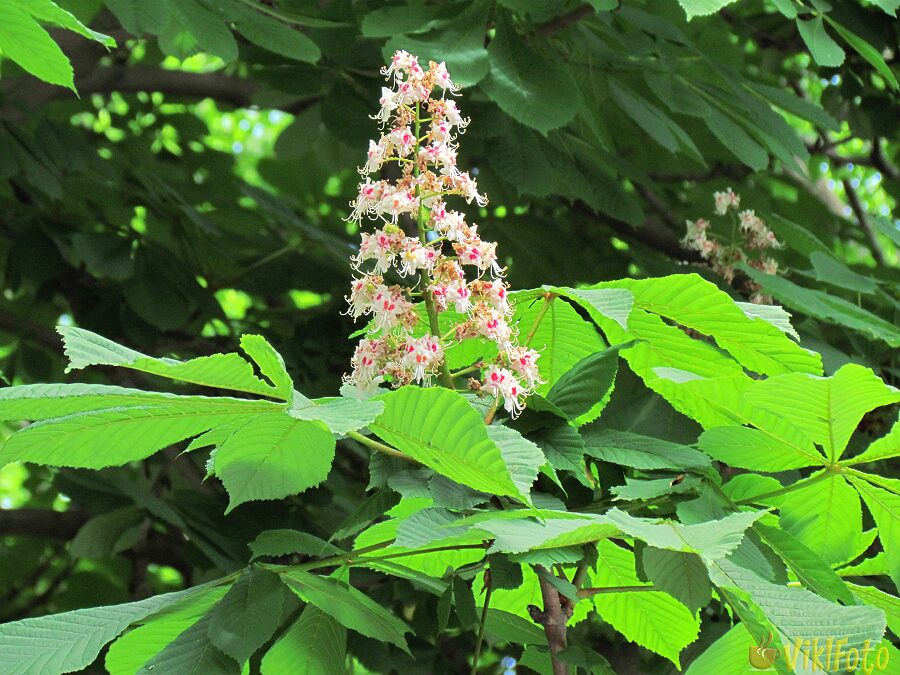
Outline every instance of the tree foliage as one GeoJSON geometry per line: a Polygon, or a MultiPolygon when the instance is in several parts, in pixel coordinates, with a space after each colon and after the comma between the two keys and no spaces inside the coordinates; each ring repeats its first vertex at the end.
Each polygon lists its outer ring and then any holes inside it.
{"type": "MultiPolygon", "coordinates": [[[[900,533],[898,390],[898,223],[891,215],[900,194],[896,1],[703,0],[367,2],[291,0],[12,0],[0,5],[0,280],[0,441],[0,671],[20,673],[107,672],[501,672],[515,666],[540,672],[737,672],[747,668],[747,649],[782,651],[773,668],[787,673],[791,654],[827,640],[897,662],[900,533]],[[341,310],[359,230],[347,219],[383,78],[378,67],[399,48],[448,65],[472,121],[459,156],[492,200],[476,211],[480,230],[497,239],[511,286],[511,323],[540,356],[541,384],[517,418],[466,389],[466,375],[497,354],[492,342],[476,339],[448,348],[449,386],[406,386],[364,397],[338,385],[359,333],[341,310]],[[755,258],[752,215],[780,245],[755,258]],[[751,216],[712,203],[733,189],[751,216]],[[717,259],[697,244],[720,241],[717,259]]],[[[458,317],[444,311],[438,325],[447,331],[458,317]]]]}

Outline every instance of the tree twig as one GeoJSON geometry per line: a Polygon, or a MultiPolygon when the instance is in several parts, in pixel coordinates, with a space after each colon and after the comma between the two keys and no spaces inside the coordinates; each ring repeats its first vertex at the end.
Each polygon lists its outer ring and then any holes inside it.
{"type": "Polygon", "coordinates": [[[859,225],[864,232],[868,240],[872,254],[876,262],[880,266],[885,266],[885,260],[883,251],[872,226],[868,219],[865,209],[861,203],[854,187],[849,178],[843,178],[842,181],[848,200],[850,207],[854,214],[857,220],[859,225]]]}
{"type": "Polygon", "coordinates": [[[561,661],[557,655],[567,646],[567,616],[563,610],[559,591],[543,575],[539,575],[539,581],[543,604],[543,611],[538,620],[542,624],[550,652],[553,675],[568,675],[568,668],[565,662],[561,661]]]}

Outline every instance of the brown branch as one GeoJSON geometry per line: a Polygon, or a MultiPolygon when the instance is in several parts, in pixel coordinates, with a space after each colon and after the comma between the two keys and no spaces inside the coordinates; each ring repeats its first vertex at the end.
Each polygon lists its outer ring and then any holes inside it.
{"type": "Polygon", "coordinates": [[[543,575],[539,575],[539,581],[543,604],[543,612],[537,618],[542,625],[550,651],[553,673],[555,675],[568,675],[569,670],[566,664],[558,658],[558,654],[567,647],[567,616],[563,609],[560,595],[557,589],[543,575]]]}
{"type": "Polygon", "coordinates": [[[879,266],[885,266],[885,260],[883,251],[872,226],[868,219],[865,209],[860,201],[855,189],[849,178],[843,178],[842,181],[848,200],[850,206],[857,220],[860,227],[864,232],[869,242],[873,257],[879,266]]]}
{"type": "Polygon", "coordinates": [[[595,9],[589,4],[584,4],[571,11],[556,18],[538,27],[537,32],[541,35],[548,37],[553,35],[578,22],[584,18],[593,14],[595,9]]]}

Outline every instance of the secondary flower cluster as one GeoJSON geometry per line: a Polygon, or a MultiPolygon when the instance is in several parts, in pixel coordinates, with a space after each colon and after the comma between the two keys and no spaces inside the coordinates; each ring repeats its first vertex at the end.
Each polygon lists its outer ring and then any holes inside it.
{"type": "MultiPolygon", "coordinates": [[[[710,221],[703,218],[693,221],[686,221],[686,234],[681,243],[688,249],[697,251],[712,269],[730,284],[735,281],[735,265],[740,261],[769,274],[776,274],[778,269],[777,261],[762,254],[763,250],[781,248],[781,244],[762,219],[757,216],[753,210],[740,210],[740,196],[727,187],[726,191],[714,192],[715,215],[720,216],[730,216],[732,227],[731,241],[723,244],[720,238],[710,231],[710,221]],[[760,251],[756,257],[749,256],[745,251],[760,251]]],[[[761,287],[750,279],[742,278],[742,290],[748,295],[751,302],[759,304],[771,304],[771,297],[763,293],[761,287]]]]}
{"type": "Polygon", "coordinates": [[[381,139],[370,141],[365,165],[358,170],[364,178],[348,219],[361,223],[365,219],[375,221],[374,230],[361,232],[360,248],[352,263],[359,276],[353,280],[347,312],[355,318],[371,317],[368,333],[359,343],[352,359],[353,370],[344,380],[363,390],[371,390],[387,380],[395,387],[414,382],[428,384],[440,374],[445,385],[453,386],[453,377],[445,365],[444,349],[461,340],[480,337],[495,342],[499,353],[492,363],[479,365],[484,375],[475,388],[502,400],[507,412],[518,414],[526,398],[541,381],[536,363],[539,355],[535,350],[517,344],[515,331],[508,322],[513,311],[494,242],[483,240],[476,225],[467,223],[463,214],[448,207],[444,199],[453,195],[482,206],[488,204],[471,175],[458,169],[456,136],[470,123],[446,94],[459,91],[443,63],[430,62],[425,70],[414,55],[399,50],[382,72],[392,87],[383,87],[377,119],[382,125],[381,139]],[[390,180],[369,177],[391,164],[398,177],[390,180]],[[438,330],[440,314],[450,311],[453,322],[438,330]],[[385,280],[396,275],[396,284],[385,280]]]}

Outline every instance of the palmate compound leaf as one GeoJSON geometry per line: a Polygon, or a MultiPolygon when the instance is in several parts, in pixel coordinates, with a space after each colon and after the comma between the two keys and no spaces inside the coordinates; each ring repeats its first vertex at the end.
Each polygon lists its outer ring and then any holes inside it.
{"type": "Polygon", "coordinates": [[[375,640],[388,642],[408,652],[408,649],[404,635],[409,629],[405,623],[363,593],[341,581],[330,577],[323,577],[297,570],[284,572],[282,579],[287,586],[302,599],[318,608],[345,626],[375,640]]]}
{"type": "MultiPolygon", "coordinates": [[[[684,647],[696,640],[699,632],[699,620],[680,602],[666,593],[653,591],[604,593],[593,596],[593,602],[601,618],[627,639],[668,659],[680,668],[679,654],[684,647]]],[[[598,545],[598,560],[596,570],[589,573],[591,587],[616,587],[649,585],[640,581],[636,575],[634,553],[608,541],[601,541],[598,545]]]]}
{"type": "Polygon", "coordinates": [[[214,451],[212,463],[215,475],[219,477],[229,494],[229,504],[226,514],[242,503],[255,500],[278,499],[301,492],[322,482],[329,475],[335,452],[335,438],[322,422],[295,419],[281,411],[264,414],[260,414],[235,426],[214,451]]]}
{"type": "MultiPolygon", "coordinates": [[[[844,650],[852,649],[862,650],[866,642],[877,644],[883,636],[886,624],[884,613],[877,609],[859,606],[842,606],[828,601],[804,589],[778,585],[765,580],[752,571],[736,565],[727,558],[709,564],[710,578],[729,598],[747,599],[765,615],[765,620],[774,628],[775,640],[773,646],[777,648],[783,645],[808,645],[815,639],[819,645],[846,639],[844,650]]],[[[794,665],[795,672],[813,673],[811,659],[805,665],[800,654],[794,665]]],[[[839,672],[845,668],[842,664],[825,672],[839,672]]],[[[755,637],[762,640],[764,633],[755,637]]]]}
{"type": "Polygon", "coordinates": [[[346,649],[346,629],[337,621],[312,604],[308,604],[300,616],[266,653],[261,662],[261,675],[281,675],[286,672],[296,675],[344,675],[346,671],[345,657],[346,649]]]}
{"type": "MultiPolygon", "coordinates": [[[[106,365],[124,367],[184,382],[205,386],[290,400],[290,389],[284,397],[284,387],[283,383],[274,387],[256,377],[252,365],[237,353],[219,354],[195,358],[184,362],[168,358],[154,358],[123,346],[85,329],[61,325],[57,330],[63,338],[65,353],[69,360],[68,371],[80,369],[93,365],[106,365]]],[[[251,358],[261,358],[260,370],[265,374],[277,374],[278,369],[268,351],[274,351],[260,336],[244,336],[247,344],[256,356],[251,358]]]]}
{"type": "Polygon", "coordinates": [[[10,436],[0,450],[0,466],[14,460],[53,465],[96,469],[142,459],[165,447],[218,426],[280,410],[280,406],[270,402],[227,398],[177,397],[149,405],[124,406],[78,413],[34,423],[10,436]]]}
{"type": "Polygon", "coordinates": [[[754,383],[745,394],[745,400],[752,406],[776,416],[789,418],[792,425],[806,435],[809,440],[821,445],[829,458],[836,462],[841,457],[851,436],[865,413],[875,408],[900,401],[900,390],[886,384],[869,369],[855,364],[846,364],[830,377],[819,377],[798,373],[774,377],[754,383]]]}
{"type": "Polygon", "coordinates": [[[749,511],[732,514],[721,519],[687,525],[673,521],[634,517],[615,508],[605,514],[608,521],[630,536],[643,540],[648,544],[658,548],[698,554],[705,562],[713,561],[724,557],[733,551],[741,544],[746,530],[757,520],[764,515],[766,511],[749,511]]]}
{"type": "Polygon", "coordinates": [[[414,387],[404,387],[380,396],[385,405],[384,411],[369,427],[375,434],[407,455],[454,481],[484,492],[527,499],[527,492],[523,494],[522,478],[514,478],[501,449],[489,435],[481,417],[460,394],[440,387],[425,389],[414,387]]]}
{"type": "Polygon", "coordinates": [[[0,625],[0,672],[22,675],[39,675],[79,671],[91,664],[105,645],[124,631],[128,626],[181,600],[206,593],[210,588],[210,584],[178,592],[155,596],[136,602],[121,605],[89,608],[41,617],[25,619],[0,625]]]}

